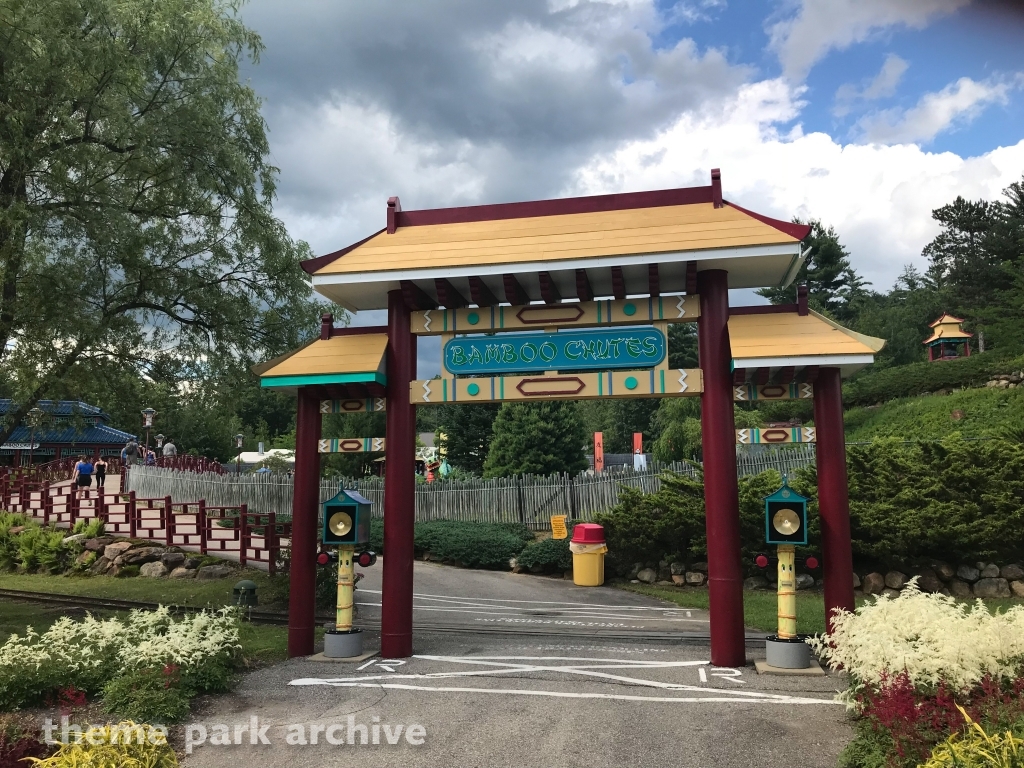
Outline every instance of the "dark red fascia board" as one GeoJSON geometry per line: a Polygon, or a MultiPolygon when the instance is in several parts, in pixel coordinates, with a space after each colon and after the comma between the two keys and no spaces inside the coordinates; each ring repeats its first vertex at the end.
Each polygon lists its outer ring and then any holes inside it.
{"type": "Polygon", "coordinates": [[[384,325],[376,326],[337,327],[332,329],[331,337],[373,334],[387,334],[388,330],[388,326],[384,325]]]}
{"type": "Polygon", "coordinates": [[[782,304],[778,305],[765,305],[730,307],[729,312],[729,316],[738,315],[754,315],[784,313],[798,313],[798,304],[782,304]]]}
{"type": "Polygon", "coordinates": [[[300,265],[305,272],[312,275],[318,270],[322,268],[367,242],[378,235],[386,231],[386,227],[355,243],[343,249],[327,254],[300,262],[300,265]]]}
{"type": "Polygon", "coordinates": [[[713,202],[711,186],[625,193],[498,204],[396,212],[397,224],[400,227],[460,223],[597,212],[707,203],[713,202]]]}
{"type": "Polygon", "coordinates": [[[757,220],[781,231],[791,236],[800,241],[804,240],[811,232],[811,226],[803,224],[779,220],[759,214],[730,202],[726,200],[724,203],[748,215],[757,220]]]}

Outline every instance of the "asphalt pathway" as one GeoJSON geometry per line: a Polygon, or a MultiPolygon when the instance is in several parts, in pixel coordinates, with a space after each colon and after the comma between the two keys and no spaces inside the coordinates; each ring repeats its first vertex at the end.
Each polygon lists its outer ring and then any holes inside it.
{"type": "MultiPolygon", "coordinates": [[[[184,757],[185,768],[237,768],[240,760],[271,767],[369,766],[555,768],[581,766],[596,768],[742,766],[830,768],[853,732],[844,710],[833,697],[845,685],[840,677],[763,677],[756,674],[751,661],[763,657],[763,644],[748,637],[748,666],[718,669],[709,664],[706,612],[682,609],[613,588],[582,588],[554,579],[456,569],[417,562],[414,657],[388,660],[374,654],[356,663],[296,659],[248,674],[233,693],[209,699],[194,716],[192,753],[184,757]],[[241,729],[237,745],[213,744],[216,725],[241,729]],[[248,736],[255,717],[256,738],[248,736]]],[[[368,569],[357,593],[361,623],[368,628],[379,611],[379,567],[368,569]]],[[[376,631],[366,632],[366,649],[380,648],[376,631]]]]}

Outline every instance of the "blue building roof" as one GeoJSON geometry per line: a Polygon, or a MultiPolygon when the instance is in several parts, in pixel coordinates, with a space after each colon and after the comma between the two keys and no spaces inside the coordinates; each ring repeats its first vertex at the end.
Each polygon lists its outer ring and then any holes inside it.
{"type": "MultiPolygon", "coordinates": [[[[30,438],[38,446],[122,446],[136,436],[109,426],[105,423],[110,419],[100,408],[80,401],[63,401],[41,400],[36,405],[48,416],[33,430],[24,422],[16,427],[4,445],[0,447],[0,452],[8,453],[14,450],[28,450],[30,438]]],[[[17,403],[10,399],[0,399],[0,418],[17,409],[17,403]]]]}
{"type": "MultiPolygon", "coordinates": [[[[33,434],[35,444],[89,445],[104,444],[122,446],[135,436],[105,425],[92,425],[84,427],[80,432],[70,425],[62,425],[58,424],[49,429],[43,428],[37,428],[33,434]]],[[[13,432],[6,443],[23,444],[28,444],[31,432],[28,426],[19,426],[13,432]]]]}
{"type": "MultiPolygon", "coordinates": [[[[35,406],[52,417],[65,417],[78,416],[98,418],[105,422],[109,420],[109,416],[103,412],[101,408],[79,401],[64,401],[40,400],[35,406]]],[[[10,399],[2,398],[0,402],[0,416],[4,416],[17,408],[18,403],[10,399]]]]}

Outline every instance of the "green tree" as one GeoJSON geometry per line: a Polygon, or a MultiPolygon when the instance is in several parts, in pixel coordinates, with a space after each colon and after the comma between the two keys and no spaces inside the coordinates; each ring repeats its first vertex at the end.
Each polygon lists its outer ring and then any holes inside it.
{"type": "Polygon", "coordinates": [[[452,466],[477,475],[482,475],[492,440],[494,422],[500,408],[499,404],[448,404],[438,407],[438,424],[439,448],[444,451],[446,459],[452,466]]]}
{"type": "Polygon", "coordinates": [[[316,327],[317,306],[310,300],[309,283],[297,263],[309,254],[308,246],[293,243],[271,211],[276,170],[266,161],[269,150],[257,95],[239,80],[239,64],[260,54],[261,40],[240,22],[236,0],[0,0],[0,369],[20,406],[0,436],[1,443],[27,410],[85,360],[114,359],[148,376],[154,356],[167,355],[183,362],[189,380],[228,360],[235,367],[285,351],[316,327]]]}
{"type": "Polygon", "coordinates": [[[484,477],[499,477],[529,473],[533,474],[572,473],[581,471],[589,465],[582,449],[588,439],[574,401],[550,401],[535,403],[506,403],[502,405],[494,421],[492,442],[484,466],[484,477]]]}
{"type": "Polygon", "coordinates": [[[798,272],[793,285],[788,288],[767,288],[759,290],[759,294],[767,298],[774,304],[790,303],[795,301],[796,285],[807,284],[809,304],[815,310],[825,313],[841,322],[848,322],[856,316],[857,308],[867,294],[865,282],[860,278],[850,264],[850,254],[840,241],[838,234],[832,226],[827,227],[817,220],[810,221],[812,230],[804,244],[809,250],[808,256],[798,272]]]}
{"type": "Polygon", "coordinates": [[[929,274],[937,286],[954,288],[959,294],[961,306],[977,304],[984,297],[982,293],[991,287],[996,275],[997,266],[993,262],[987,243],[989,233],[994,223],[995,208],[987,201],[969,201],[959,196],[952,203],[933,210],[931,217],[941,225],[941,232],[923,249],[923,255],[930,260],[929,274]]]}

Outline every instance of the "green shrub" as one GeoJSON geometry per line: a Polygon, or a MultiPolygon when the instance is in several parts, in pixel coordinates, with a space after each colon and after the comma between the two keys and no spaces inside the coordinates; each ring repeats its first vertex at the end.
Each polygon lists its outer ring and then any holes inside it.
{"type": "Polygon", "coordinates": [[[552,539],[546,539],[529,543],[517,557],[517,562],[521,567],[532,570],[539,567],[546,572],[571,570],[573,563],[572,554],[569,548],[569,538],[560,540],[552,539]]]}
{"type": "Polygon", "coordinates": [[[90,727],[89,733],[97,745],[90,744],[88,739],[61,745],[51,757],[33,762],[36,768],[91,768],[95,766],[126,768],[176,768],[179,764],[175,753],[161,733],[145,725],[139,726],[129,720],[120,724],[90,727]]]}
{"type": "Polygon", "coordinates": [[[12,527],[32,525],[36,526],[37,524],[28,520],[24,515],[5,512],[0,512],[0,571],[8,571],[16,569],[20,562],[18,551],[18,535],[9,533],[12,527]]]}
{"type": "Polygon", "coordinates": [[[179,722],[189,714],[190,693],[183,688],[175,670],[165,668],[137,670],[114,678],[105,685],[103,691],[103,705],[106,712],[135,721],[162,723],[179,722]]]}
{"type": "Polygon", "coordinates": [[[101,519],[95,518],[87,522],[81,519],[76,521],[71,531],[74,534],[82,534],[86,539],[95,538],[102,535],[104,530],[104,524],[101,519]]]}
{"type": "Polygon", "coordinates": [[[983,385],[992,375],[1008,373],[1024,369],[1024,357],[1019,356],[1019,351],[997,351],[980,355],[935,363],[926,361],[877,370],[868,370],[843,386],[843,399],[847,406],[868,405],[887,401],[896,398],[908,397],[943,389],[956,389],[983,385]]]}
{"type": "Polygon", "coordinates": [[[127,578],[136,577],[140,574],[141,566],[137,565],[126,565],[120,567],[118,571],[115,575],[116,578],[127,578]]]}
{"type": "Polygon", "coordinates": [[[68,543],[64,541],[68,531],[34,525],[28,527],[15,537],[17,551],[18,567],[29,573],[40,572],[54,574],[62,573],[69,567],[80,548],[75,542],[68,543]]]}
{"type": "Polygon", "coordinates": [[[487,523],[438,520],[420,523],[415,526],[414,537],[415,550],[420,554],[429,552],[433,560],[458,563],[467,568],[507,569],[509,560],[519,554],[527,542],[533,540],[533,534],[522,526],[487,523]]]}

